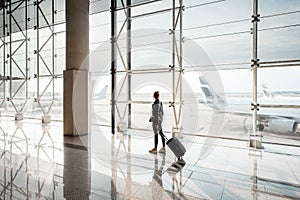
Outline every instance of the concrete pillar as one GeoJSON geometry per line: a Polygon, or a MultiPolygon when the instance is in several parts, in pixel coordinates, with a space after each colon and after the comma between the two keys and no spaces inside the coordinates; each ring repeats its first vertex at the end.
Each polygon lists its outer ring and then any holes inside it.
{"type": "Polygon", "coordinates": [[[89,124],[89,83],[88,85],[89,77],[89,63],[88,59],[89,47],[89,0],[66,0],[66,69],[64,73],[64,135],[69,135],[74,136],[88,134],[90,129],[89,124]]]}

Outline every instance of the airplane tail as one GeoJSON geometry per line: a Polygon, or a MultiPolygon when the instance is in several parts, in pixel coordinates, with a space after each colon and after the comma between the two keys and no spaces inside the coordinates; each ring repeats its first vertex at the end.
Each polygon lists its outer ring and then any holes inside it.
{"type": "Polygon", "coordinates": [[[204,76],[201,76],[199,77],[201,90],[204,97],[204,99],[200,102],[206,104],[214,109],[219,110],[220,106],[224,106],[226,104],[226,100],[218,95],[213,89],[210,85],[207,80],[204,76]]]}
{"type": "Polygon", "coordinates": [[[106,98],[107,94],[107,91],[108,85],[103,86],[105,87],[100,91],[101,92],[95,93],[95,98],[98,99],[102,99],[106,98]]]}
{"type": "Polygon", "coordinates": [[[268,87],[264,84],[262,84],[262,87],[263,97],[269,98],[273,98],[273,96],[271,92],[269,91],[268,87]]]}

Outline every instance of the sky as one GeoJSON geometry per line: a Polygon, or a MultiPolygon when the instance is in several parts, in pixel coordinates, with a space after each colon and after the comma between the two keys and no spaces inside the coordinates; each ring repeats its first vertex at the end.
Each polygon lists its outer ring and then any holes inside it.
{"type": "MultiPolygon", "coordinates": [[[[205,6],[187,9],[189,6],[199,4],[199,1],[193,0],[185,0],[184,3],[186,7],[183,18],[184,19],[183,28],[195,27],[241,19],[250,19],[247,21],[226,25],[188,30],[183,30],[184,38],[197,38],[205,36],[244,31],[249,31],[252,26],[250,18],[252,14],[252,0],[229,0],[222,2],[205,6]]],[[[200,50],[201,54],[206,54],[204,61],[197,63],[184,63],[195,65],[233,63],[250,63],[252,56],[252,35],[249,33],[236,35],[203,39],[192,39],[193,43],[197,44],[200,50]]],[[[266,61],[300,59],[300,26],[297,27],[259,32],[259,43],[258,56],[261,61],[266,61]]],[[[286,68],[282,68],[258,69],[258,79],[259,89],[261,89],[260,85],[264,83],[273,91],[300,91],[300,67],[290,67],[286,68]]],[[[226,66],[232,69],[235,67],[242,67],[247,69],[213,71],[214,76],[219,76],[223,87],[219,92],[251,92],[252,90],[252,73],[249,68],[249,64],[234,66],[226,66]]],[[[171,26],[172,14],[169,12],[164,14],[141,18],[133,19],[132,23],[133,35],[142,35],[146,32],[153,33],[161,31],[167,31],[171,26]]],[[[151,46],[151,55],[149,55],[149,48],[138,48],[134,49],[135,53],[132,60],[133,66],[138,67],[146,65],[150,63],[161,65],[161,68],[166,68],[171,62],[171,47],[169,43],[170,50],[167,53],[160,50],[154,51],[155,45],[151,46]]],[[[300,1],[294,0],[265,0],[259,2],[259,13],[264,16],[286,12],[300,11],[300,1]]],[[[296,24],[300,23],[300,12],[293,14],[269,18],[263,18],[259,23],[259,29],[296,24]]],[[[103,44],[95,43],[95,42],[109,40],[110,34],[110,26],[104,26],[91,28],[90,34],[91,46],[91,50],[104,48],[103,44]]],[[[165,0],[160,2],[150,4],[145,6],[141,6],[132,10],[132,15],[137,15],[154,10],[158,10],[171,7],[170,1],[165,0]]],[[[133,39],[133,46],[136,45],[146,44],[153,41],[162,42],[166,40],[170,40],[168,34],[162,34],[162,35],[133,39]]],[[[110,12],[97,15],[92,15],[90,19],[91,27],[97,24],[110,23],[110,12]]],[[[185,73],[185,77],[193,87],[199,87],[198,77],[202,72],[196,73],[185,73]]],[[[189,52],[189,44],[186,42],[183,49],[185,58],[189,52]]],[[[121,10],[118,14],[118,19],[122,19],[123,14],[121,10]]],[[[125,47],[124,39],[119,45],[125,47]]],[[[123,25],[119,22],[118,26],[119,28],[123,25]]],[[[109,48],[109,44],[104,45],[109,48]]],[[[110,78],[104,78],[106,81],[110,78]]],[[[158,45],[158,49],[162,47],[158,45]]]]}

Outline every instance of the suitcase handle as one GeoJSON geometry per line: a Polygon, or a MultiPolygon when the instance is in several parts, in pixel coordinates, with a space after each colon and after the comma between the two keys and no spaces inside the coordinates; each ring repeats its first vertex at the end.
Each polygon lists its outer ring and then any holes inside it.
{"type": "Polygon", "coordinates": [[[166,139],[166,141],[167,143],[169,139],[166,137],[162,131],[159,131],[159,134],[166,139]]]}

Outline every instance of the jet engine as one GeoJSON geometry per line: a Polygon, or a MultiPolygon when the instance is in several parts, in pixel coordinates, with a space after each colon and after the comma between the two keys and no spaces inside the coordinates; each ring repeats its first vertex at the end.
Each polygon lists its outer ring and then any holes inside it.
{"type": "Polygon", "coordinates": [[[296,121],[288,119],[270,119],[268,123],[270,130],[274,132],[287,133],[291,133],[295,134],[297,132],[298,124],[296,121]]]}

